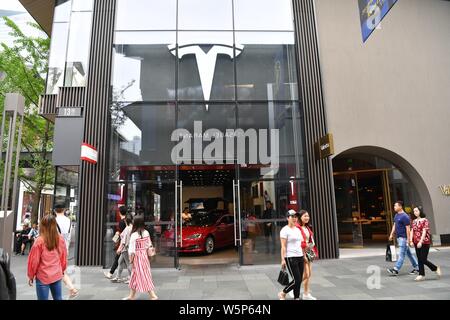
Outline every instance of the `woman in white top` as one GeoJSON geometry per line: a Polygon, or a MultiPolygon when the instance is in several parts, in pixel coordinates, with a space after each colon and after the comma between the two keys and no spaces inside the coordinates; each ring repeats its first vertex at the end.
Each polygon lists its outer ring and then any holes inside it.
{"type": "MultiPolygon", "coordinates": [[[[309,225],[310,218],[309,213],[305,210],[301,210],[299,218],[299,227],[305,242],[302,246],[305,250],[312,250],[317,256],[317,251],[314,240],[313,233],[309,225]]],[[[312,273],[312,262],[305,258],[305,264],[303,276],[303,280],[304,292],[302,298],[304,300],[318,300],[311,295],[309,285],[312,273]]]]}
{"type": "Polygon", "coordinates": [[[303,251],[301,247],[301,244],[303,240],[300,230],[296,225],[297,224],[298,214],[293,210],[289,210],[287,214],[288,225],[282,228],[280,232],[281,246],[281,262],[282,268],[287,267],[290,274],[293,279],[284,290],[279,293],[278,296],[280,300],[285,300],[286,294],[293,290],[294,290],[294,299],[299,300],[300,298],[300,290],[304,267],[304,258],[303,251]]]}

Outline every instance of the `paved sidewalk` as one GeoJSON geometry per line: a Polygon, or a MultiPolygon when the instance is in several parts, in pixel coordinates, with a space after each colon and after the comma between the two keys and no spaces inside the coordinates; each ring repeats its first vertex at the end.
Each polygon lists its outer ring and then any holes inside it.
{"type": "MultiPolygon", "coordinates": [[[[419,283],[412,280],[416,277],[408,274],[412,267],[407,259],[398,277],[392,277],[387,274],[386,269],[394,264],[384,261],[384,256],[361,257],[319,261],[315,262],[313,268],[312,291],[313,295],[322,300],[348,300],[373,299],[390,300],[394,299],[411,300],[433,299],[444,300],[450,300],[450,248],[432,249],[429,258],[433,263],[441,266],[443,274],[441,280],[436,280],[436,275],[427,269],[427,280],[419,283]],[[369,289],[366,283],[377,284],[373,271],[368,274],[368,267],[375,269],[375,275],[379,271],[379,289],[369,289]]],[[[182,270],[168,269],[152,269],[157,295],[164,300],[205,300],[209,299],[232,300],[270,300],[277,299],[277,293],[282,289],[276,280],[279,270],[279,265],[252,266],[211,265],[207,266],[189,266],[182,270]]],[[[74,268],[72,276],[76,282],[81,284],[80,295],[75,299],[98,300],[118,300],[128,295],[128,286],[121,283],[112,283],[103,276],[103,269],[99,267],[74,268]]],[[[27,285],[26,272],[27,256],[18,256],[12,258],[12,270],[17,279],[18,300],[36,300],[35,287],[31,288],[27,285]]],[[[147,299],[146,295],[140,294],[139,299],[147,299]]],[[[68,293],[65,289],[65,299],[68,293]]]]}

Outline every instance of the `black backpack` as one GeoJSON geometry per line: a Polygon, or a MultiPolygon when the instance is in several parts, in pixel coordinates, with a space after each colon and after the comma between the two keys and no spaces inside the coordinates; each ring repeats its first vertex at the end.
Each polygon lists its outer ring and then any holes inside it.
{"type": "Polygon", "coordinates": [[[16,300],[16,280],[14,276],[10,270],[10,262],[9,255],[1,249],[0,250],[0,300],[16,300]]]}

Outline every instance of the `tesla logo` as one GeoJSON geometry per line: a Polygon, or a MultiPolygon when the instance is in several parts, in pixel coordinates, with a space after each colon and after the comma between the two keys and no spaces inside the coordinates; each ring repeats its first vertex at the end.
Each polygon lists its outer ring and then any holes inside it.
{"type": "MultiPolygon", "coordinates": [[[[225,44],[219,44],[213,45],[206,53],[199,44],[189,44],[178,47],[179,60],[180,59],[187,55],[195,55],[199,72],[204,98],[206,101],[210,101],[210,97],[215,70],[216,61],[219,54],[226,55],[232,60],[234,56],[233,51],[233,46],[225,44]]],[[[242,52],[244,47],[243,45],[236,45],[236,50],[235,57],[239,56],[242,52]]],[[[176,45],[169,45],[168,48],[171,53],[176,56],[176,45]]]]}

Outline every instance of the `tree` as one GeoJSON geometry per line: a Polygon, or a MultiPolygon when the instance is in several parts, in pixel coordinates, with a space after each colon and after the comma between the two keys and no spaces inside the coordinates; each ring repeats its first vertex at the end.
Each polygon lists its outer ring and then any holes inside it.
{"type": "MultiPolygon", "coordinates": [[[[0,80],[0,112],[3,112],[5,94],[9,92],[17,92],[25,96],[25,109],[23,133],[21,142],[23,149],[29,153],[28,165],[33,169],[33,175],[27,175],[21,170],[20,178],[33,193],[32,222],[37,222],[41,195],[46,184],[53,184],[54,174],[54,167],[49,159],[49,154],[52,149],[53,137],[53,126],[50,122],[39,115],[39,98],[45,89],[45,76],[47,72],[50,42],[50,38],[31,37],[24,34],[13,21],[6,17],[2,17],[10,29],[10,34],[14,39],[14,44],[10,48],[2,42],[0,50],[0,73],[4,73],[0,80]]],[[[40,26],[35,23],[30,23],[31,26],[41,31],[40,26]]],[[[24,161],[19,165],[23,169],[24,161]]]]}

